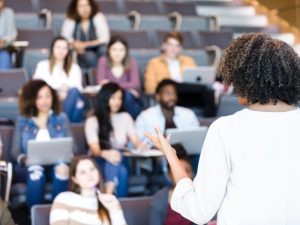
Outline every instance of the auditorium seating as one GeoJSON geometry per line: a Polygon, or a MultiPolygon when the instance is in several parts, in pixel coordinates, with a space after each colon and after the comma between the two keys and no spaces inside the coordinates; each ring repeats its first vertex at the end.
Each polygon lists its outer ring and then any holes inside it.
{"type": "Polygon", "coordinates": [[[185,2],[171,2],[167,1],[169,2],[164,2],[164,5],[165,13],[168,13],[177,12],[184,16],[196,16],[196,12],[195,8],[196,4],[195,4],[196,2],[189,1],[185,2]]]}
{"type": "Polygon", "coordinates": [[[230,115],[244,108],[246,106],[242,106],[239,102],[238,98],[235,96],[223,96],[220,98],[220,102],[217,111],[217,117],[230,115]]]}
{"type": "Polygon", "coordinates": [[[198,34],[198,40],[199,38],[198,46],[201,48],[212,45],[215,45],[222,49],[225,49],[233,39],[233,34],[230,32],[222,31],[224,32],[218,31],[199,31],[198,34]]]}
{"type": "Polygon", "coordinates": [[[54,37],[53,33],[51,29],[18,29],[18,35],[17,39],[21,41],[28,41],[29,43],[29,48],[49,48],[52,41],[54,37]]]}
{"type": "Polygon", "coordinates": [[[149,39],[148,35],[146,31],[122,31],[112,30],[111,33],[113,35],[120,35],[126,38],[127,41],[130,49],[148,49],[153,47],[149,39]]]}
{"type": "Polygon", "coordinates": [[[33,0],[21,0],[23,1],[17,0],[7,0],[9,1],[5,1],[5,5],[8,7],[12,8],[15,12],[29,13],[38,11],[39,7],[37,2],[33,0]]]}
{"type": "Polygon", "coordinates": [[[105,14],[121,14],[122,12],[122,11],[119,7],[116,1],[106,0],[100,0],[102,1],[97,1],[98,4],[101,11],[105,14]]]}
{"type": "Polygon", "coordinates": [[[9,70],[0,70],[0,98],[6,97],[17,97],[18,95],[18,93],[23,84],[27,82],[29,79],[27,72],[26,73],[25,69],[11,69],[9,70]]]}
{"type": "Polygon", "coordinates": [[[41,16],[37,13],[16,13],[15,17],[16,25],[17,29],[34,29],[43,28],[44,26],[44,21],[41,16]]]}
{"type": "MultiPolygon", "coordinates": [[[[151,197],[139,197],[137,198],[126,198],[120,199],[120,203],[123,210],[126,221],[128,225],[140,225],[141,223],[144,225],[148,225],[149,223],[150,203],[152,199],[151,197]]],[[[51,208],[51,205],[47,205],[46,204],[42,205],[36,205],[32,207],[31,211],[32,225],[49,225],[49,216],[51,208]]]]}
{"type": "Polygon", "coordinates": [[[40,10],[45,9],[52,11],[50,12],[60,13],[64,14],[66,12],[69,2],[70,1],[64,0],[40,0],[40,10]]]}
{"type": "Polygon", "coordinates": [[[12,141],[13,131],[13,127],[11,126],[0,126],[0,132],[1,138],[3,145],[3,151],[1,160],[4,160],[10,162],[11,160],[10,152],[11,152],[12,141]]]}
{"type": "Polygon", "coordinates": [[[147,1],[125,0],[124,3],[125,9],[125,13],[128,13],[132,11],[136,11],[142,14],[143,15],[158,15],[162,14],[161,10],[160,10],[157,2],[155,1],[147,1]]]}

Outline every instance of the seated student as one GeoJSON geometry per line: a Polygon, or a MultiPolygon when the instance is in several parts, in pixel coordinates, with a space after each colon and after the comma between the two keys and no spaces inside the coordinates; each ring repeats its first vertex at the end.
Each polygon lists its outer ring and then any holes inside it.
{"type": "Polygon", "coordinates": [[[147,66],[145,73],[145,78],[144,85],[146,94],[154,94],[156,88],[159,82],[165,79],[171,79],[177,82],[178,100],[178,105],[188,107],[199,107],[203,109],[202,115],[206,117],[211,117],[215,116],[216,110],[214,92],[212,88],[209,88],[203,85],[183,83],[183,69],[190,67],[197,67],[196,63],[193,58],[186,56],[182,55],[182,48],[183,38],[180,33],[176,32],[170,32],[165,36],[164,41],[162,45],[162,51],[161,55],[150,60],[147,66]]]}
{"type": "Polygon", "coordinates": [[[197,65],[193,58],[181,54],[182,48],[183,39],[180,33],[176,32],[171,32],[166,35],[162,44],[162,51],[161,55],[150,60],[146,68],[145,74],[145,78],[144,85],[146,94],[154,94],[157,86],[159,82],[165,79],[171,79],[177,82],[182,82],[183,79],[182,74],[184,68],[191,67],[196,67],[197,65]]]}
{"type": "Polygon", "coordinates": [[[71,53],[69,49],[68,42],[64,37],[58,37],[53,40],[50,48],[50,52],[49,59],[42,61],[38,63],[34,74],[32,79],[40,79],[45,81],[54,89],[58,92],[60,100],[63,101],[63,110],[68,116],[71,122],[81,122],[84,118],[84,100],[82,95],[80,92],[82,89],[82,76],[80,67],[75,63],[73,62],[71,53]]]}
{"type": "Polygon", "coordinates": [[[66,224],[73,225],[88,225],[92,224],[97,225],[102,225],[106,224],[115,225],[126,225],[126,223],[120,203],[114,195],[108,194],[104,194],[100,192],[102,180],[100,173],[97,166],[96,162],[89,157],[85,156],[76,156],[72,161],[70,167],[70,174],[69,191],[61,193],[56,197],[51,208],[50,215],[50,225],[61,225],[66,224]]]}
{"type": "Polygon", "coordinates": [[[101,13],[97,4],[94,0],[71,0],[67,10],[66,17],[67,17],[63,23],[62,28],[61,34],[69,40],[71,44],[74,48],[76,52],[79,65],[84,68],[96,67],[99,57],[104,54],[105,45],[108,43],[110,37],[109,28],[105,16],[101,13]]]}
{"type": "Polygon", "coordinates": [[[12,67],[11,57],[9,53],[6,49],[6,47],[10,45],[16,38],[17,36],[17,32],[15,23],[15,19],[13,10],[4,6],[5,2],[4,0],[0,0],[0,69],[8,69],[12,67]]]}
{"type": "Polygon", "coordinates": [[[143,148],[144,146],[137,136],[133,120],[129,114],[123,111],[123,100],[124,96],[121,87],[115,83],[108,83],[103,86],[96,97],[97,106],[95,114],[87,119],[85,125],[85,133],[88,144],[92,154],[100,165],[103,172],[105,184],[105,192],[111,194],[115,192],[118,197],[122,197],[127,196],[128,188],[128,174],[127,169],[124,164],[120,150],[125,148],[130,140],[136,148],[143,148]]]}
{"type": "Polygon", "coordinates": [[[128,44],[125,38],[118,36],[112,36],[110,41],[107,47],[107,55],[100,58],[98,63],[97,74],[98,84],[102,85],[110,81],[117,83],[124,89],[125,99],[124,105],[126,111],[130,113],[134,120],[141,111],[142,107],[142,103],[139,97],[139,91],[141,90],[140,83],[138,67],[136,60],[129,56],[129,51],[128,44]]]}
{"type": "Polygon", "coordinates": [[[169,79],[162,80],[157,86],[155,93],[155,97],[158,104],[145,110],[137,117],[136,122],[136,126],[139,136],[141,140],[145,140],[144,132],[147,131],[153,134],[155,133],[153,126],[158,126],[162,132],[169,128],[191,128],[199,126],[199,121],[193,111],[184,107],[176,106],[177,101],[177,97],[176,82],[169,79]]]}
{"type": "MultiPolygon", "coordinates": [[[[192,223],[178,213],[171,209],[170,202],[175,185],[175,182],[171,170],[169,170],[169,176],[172,182],[172,188],[164,188],[155,194],[150,204],[150,218],[149,225],[191,225],[192,223]]],[[[181,166],[185,170],[191,180],[193,177],[193,172],[191,163],[185,150],[181,145],[178,144],[173,146],[176,151],[176,153],[180,162],[181,166]]]]}
{"type": "MultiPolygon", "coordinates": [[[[51,179],[53,183],[52,197],[54,198],[57,194],[67,189],[68,175],[68,166],[62,162],[56,165],[50,166],[35,165],[27,166],[27,148],[29,140],[43,141],[50,140],[53,138],[66,137],[70,137],[72,136],[68,119],[65,114],[60,113],[58,98],[55,91],[45,82],[41,80],[33,80],[24,85],[21,91],[21,95],[19,101],[21,116],[18,117],[15,125],[12,144],[12,157],[18,165],[15,165],[14,177],[16,182],[23,182],[27,183],[27,201],[29,208],[33,205],[42,203],[44,199],[46,179],[51,179]]],[[[74,153],[77,151],[74,148],[74,153]]]]}

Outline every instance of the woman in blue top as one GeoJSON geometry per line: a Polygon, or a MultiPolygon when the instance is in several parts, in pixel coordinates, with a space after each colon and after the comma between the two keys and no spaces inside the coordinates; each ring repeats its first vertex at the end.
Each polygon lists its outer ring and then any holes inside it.
{"type": "Polygon", "coordinates": [[[58,164],[54,166],[47,166],[35,165],[27,166],[27,148],[29,140],[45,141],[54,138],[72,136],[70,129],[69,122],[65,114],[60,113],[60,106],[58,98],[55,91],[45,82],[41,80],[33,80],[24,85],[21,91],[19,102],[21,116],[18,117],[15,127],[13,139],[12,156],[17,163],[15,170],[15,180],[19,182],[27,182],[27,202],[30,207],[35,204],[43,203],[44,197],[44,189],[46,180],[50,178],[53,182],[53,188],[52,195],[53,199],[60,192],[67,190],[68,176],[68,166],[63,163],[58,164]]]}

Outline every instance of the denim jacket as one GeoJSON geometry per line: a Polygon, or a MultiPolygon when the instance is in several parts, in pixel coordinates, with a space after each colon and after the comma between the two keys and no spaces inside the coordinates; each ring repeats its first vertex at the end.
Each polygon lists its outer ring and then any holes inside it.
{"type": "MultiPolygon", "coordinates": [[[[17,161],[21,154],[26,156],[27,152],[27,144],[29,140],[33,140],[36,138],[39,128],[32,118],[22,117],[24,116],[19,116],[17,119],[14,130],[13,139],[12,153],[12,158],[17,161]]],[[[51,138],[66,137],[72,137],[70,126],[68,119],[65,114],[61,113],[59,114],[50,114],[48,118],[47,125],[48,130],[51,138]]]]}

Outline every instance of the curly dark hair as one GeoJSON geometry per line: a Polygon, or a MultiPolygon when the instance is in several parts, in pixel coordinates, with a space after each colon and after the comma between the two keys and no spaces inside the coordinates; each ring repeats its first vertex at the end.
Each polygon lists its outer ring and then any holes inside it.
{"type": "MultiPolygon", "coordinates": [[[[74,20],[78,22],[82,20],[81,19],[77,11],[77,5],[79,0],[71,0],[69,6],[68,6],[66,14],[67,18],[74,20]]],[[[99,11],[100,13],[100,8],[98,4],[93,0],[88,0],[89,4],[91,7],[91,13],[90,18],[93,18],[99,11]]]]}
{"type": "Polygon", "coordinates": [[[49,88],[51,92],[52,98],[52,105],[51,109],[53,110],[53,113],[58,114],[60,113],[60,104],[56,91],[49,86],[45,81],[41,80],[31,80],[24,85],[21,90],[21,94],[19,98],[19,103],[20,111],[21,115],[22,115],[29,118],[30,117],[34,117],[38,115],[38,110],[36,106],[36,101],[39,91],[45,86],[49,88]]]}
{"type": "Polygon", "coordinates": [[[218,68],[218,74],[225,84],[233,86],[237,95],[242,98],[246,99],[248,103],[253,104],[257,103],[264,104],[271,102],[275,105],[279,100],[290,105],[297,104],[300,98],[300,59],[295,51],[287,44],[279,40],[272,39],[269,35],[261,33],[248,33],[234,40],[225,51],[218,68]]]}

